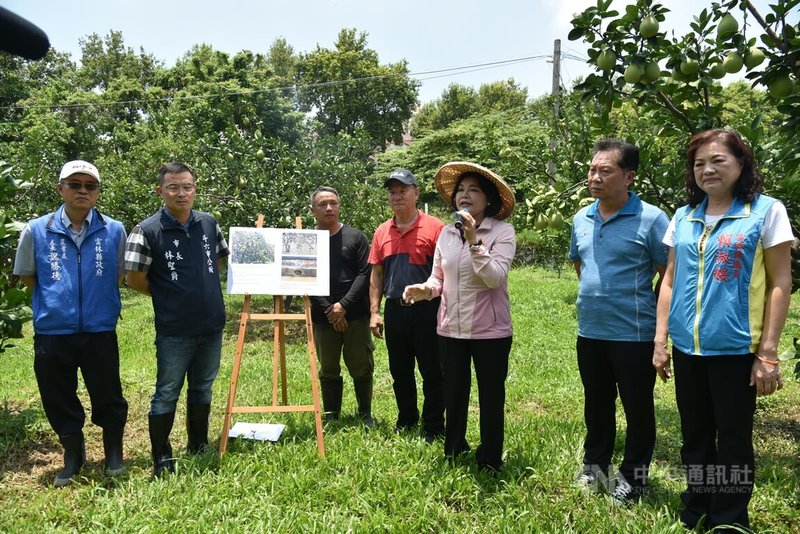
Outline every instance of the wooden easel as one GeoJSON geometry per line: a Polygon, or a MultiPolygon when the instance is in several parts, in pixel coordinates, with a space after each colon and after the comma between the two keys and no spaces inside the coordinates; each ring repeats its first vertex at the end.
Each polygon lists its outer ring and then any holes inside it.
{"type": "MultiPolygon", "coordinates": [[[[283,296],[273,296],[274,312],[264,314],[250,313],[251,295],[245,294],[240,319],[238,336],[225,417],[220,442],[220,456],[226,452],[232,415],[236,413],[275,413],[314,412],[319,456],[325,457],[316,357],[311,318],[310,301],[308,295],[304,296],[304,314],[292,314],[284,313],[283,305],[284,301],[283,296]],[[237,386],[248,320],[270,320],[274,323],[272,386],[272,404],[268,406],[235,406],[237,386]],[[313,405],[288,405],[284,320],[305,320],[306,326],[310,373],[313,405]],[[282,403],[278,405],[278,375],[280,371],[281,399],[282,403]]],[[[259,213],[256,228],[263,228],[264,215],[259,213]]],[[[302,229],[301,217],[296,217],[296,228],[302,229]]]]}

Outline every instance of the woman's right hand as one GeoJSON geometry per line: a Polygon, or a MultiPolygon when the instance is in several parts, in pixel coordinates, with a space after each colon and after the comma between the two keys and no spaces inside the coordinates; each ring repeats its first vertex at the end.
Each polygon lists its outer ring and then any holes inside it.
{"type": "MultiPolygon", "coordinates": [[[[774,363],[768,364],[757,355],[754,360],[751,370],[751,376],[750,385],[755,387],[757,396],[768,396],[783,388],[783,380],[781,374],[780,367],[774,363]]],[[[777,362],[775,358],[770,359],[764,358],[769,362],[777,362]]]]}
{"type": "Polygon", "coordinates": [[[665,382],[671,377],[670,355],[667,348],[666,343],[656,343],[655,345],[652,362],[655,369],[660,378],[665,382]]]}

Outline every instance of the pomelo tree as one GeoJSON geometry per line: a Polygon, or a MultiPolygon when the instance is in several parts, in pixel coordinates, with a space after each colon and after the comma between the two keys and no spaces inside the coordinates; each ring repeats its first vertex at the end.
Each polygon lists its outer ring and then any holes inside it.
{"type": "MultiPolygon", "coordinates": [[[[654,125],[656,137],[626,136],[639,145],[660,146],[672,144],[681,156],[691,134],[710,128],[735,126],[750,142],[767,181],[767,190],[786,203],[797,235],[800,224],[800,151],[796,150],[796,140],[800,131],[800,0],[776,0],[762,14],[750,0],[726,0],[712,3],[696,15],[683,36],[662,29],[670,10],[664,4],[649,0],[639,0],[624,7],[621,12],[611,8],[612,0],[598,0],[596,4],[573,17],[569,40],[582,40],[589,45],[587,61],[597,69],[575,88],[585,100],[597,105],[596,123],[607,124],[614,112],[627,104],[635,107],[639,116],[647,115],[654,125]],[[735,125],[726,122],[722,80],[727,74],[742,74],[762,95],[749,112],[749,120],[735,125]]],[[[684,165],[681,157],[660,160],[661,174],[671,178],[672,188],[667,181],[656,186],[656,192],[679,189],[684,165]]],[[[800,252],[793,252],[795,291],[800,285],[800,252]]]]}

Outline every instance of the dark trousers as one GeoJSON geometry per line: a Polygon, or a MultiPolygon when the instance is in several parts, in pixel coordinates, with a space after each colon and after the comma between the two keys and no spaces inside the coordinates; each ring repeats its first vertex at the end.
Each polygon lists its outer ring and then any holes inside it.
{"type": "Polygon", "coordinates": [[[467,339],[457,339],[439,336],[439,353],[444,375],[444,383],[446,414],[446,431],[444,447],[445,455],[452,456],[470,450],[466,438],[467,423],[471,384],[471,361],[474,361],[479,396],[481,444],[476,452],[476,460],[479,465],[498,469],[502,468],[502,456],[504,437],[505,382],[507,375],[512,338],[471,340],[467,339]]]}
{"type": "Polygon", "coordinates": [[[119,370],[119,355],[116,332],[108,332],[61,335],[49,335],[35,334],[34,339],[34,368],[45,413],[51,426],[58,435],[73,435],[81,432],[85,421],[85,412],[77,393],[77,372],[79,368],[91,401],[91,421],[109,432],[120,430],[126,425],[128,405],[122,394],[119,370]]]}
{"type": "Polygon", "coordinates": [[[656,438],[653,392],[656,375],[652,362],[654,342],[625,342],[590,339],[579,336],[576,345],[579,370],[584,389],[584,416],[587,432],[584,444],[584,467],[605,470],[610,466],[616,435],[616,400],[618,392],[626,417],[626,435],[623,461],[620,466],[620,473],[631,485],[640,487],[646,484],[656,438]]]}
{"type": "Polygon", "coordinates": [[[415,359],[424,383],[422,387],[424,397],[422,413],[423,431],[434,434],[444,433],[444,401],[442,372],[437,349],[436,320],[439,302],[438,298],[431,301],[425,301],[409,306],[401,306],[398,299],[387,299],[384,307],[385,321],[385,336],[390,368],[398,410],[397,426],[404,429],[413,426],[418,422],[419,414],[417,403],[415,368],[415,359]]]}
{"type": "Polygon", "coordinates": [[[369,317],[364,317],[348,321],[348,329],[344,332],[338,332],[329,324],[313,324],[313,329],[315,346],[320,365],[319,376],[320,382],[336,382],[341,383],[341,360],[343,359],[350,375],[355,380],[372,379],[374,369],[374,345],[369,327],[369,317]]]}
{"type": "Polygon", "coordinates": [[[681,457],[687,478],[687,490],[681,495],[686,506],[680,517],[689,528],[693,528],[703,515],[707,515],[705,527],[710,528],[725,524],[749,527],[747,507],[752,493],[754,478],[754,454],[752,440],[753,422],[756,403],[756,388],[749,385],[753,355],[715,356],[691,356],[673,348],[673,359],[677,405],[680,415],[683,441],[681,457]]]}

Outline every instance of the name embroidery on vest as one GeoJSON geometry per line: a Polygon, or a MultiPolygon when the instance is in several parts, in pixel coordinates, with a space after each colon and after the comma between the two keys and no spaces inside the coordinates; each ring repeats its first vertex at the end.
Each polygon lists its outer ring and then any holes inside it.
{"type": "Polygon", "coordinates": [[[103,264],[103,253],[102,240],[99,238],[95,238],[95,256],[96,276],[100,277],[103,276],[104,269],[103,264]]]}
{"type": "Polygon", "coordinates": [[[744,243],[744,234],[737,234],[735,243],[732,234],[723,234],[717,237],[717,244],[720,249],[715,252],[715,266],[713,272],[713,277],[716,281],[723,282],[731,282],[739,277],[742,267],[742,263],[744,243]]]}
{"type": "Polygon", "coordinates": [[[176,269],[176,265],[177,261],[181,261],[184,259],[180,252],[177,249],[179,246],[180,242],[177,238],[171,242],[175,248],[174,254],[172,250],[167,250],[164,255],[167,262],[167,267],[170,272],[171,280],[176,281],[178,280],[178,273],[176,269]]]}
{"type": "Polygon", "coordinates": [[[207,235],[204,234],[202,238],[203,242],[203,246],[207,259],[208,273],[214,273],[213,260],[212,262],[209,241],[207,235]]]}
{"type": "Polygon", "coordinates": [[[62,278],[61,271],[61,264],[60,259],[66,259],[66,244],[63,238],[60,241],[61,256],[59,257],[58,247],[55,240],[51,240],[48,245],[49,251],[47,258],[50,265],[51,273],[51,279],[59,282],[62,278]]]}

